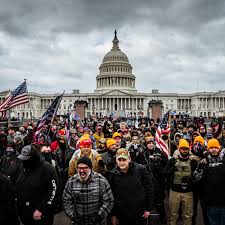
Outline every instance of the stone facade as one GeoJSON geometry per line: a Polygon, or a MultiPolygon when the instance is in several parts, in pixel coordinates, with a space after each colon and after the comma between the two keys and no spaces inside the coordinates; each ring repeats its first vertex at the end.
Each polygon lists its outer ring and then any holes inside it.
{"type": "MultiPolygon", "coordinates": [[[[162,114],[170,109],[178,114],[186,112],[191,116],[202,116],[206,117],[217,116],[223,116],[225,112],[225,91],[211,92],[201,92],[189,94],[167,93],[161,93],[157,90],[154,90],[150,93],[141,93],[136,90],[135,85],[136,78],[132,71],[132,67],[125,53],[122,52],[119,47],[119,42],[116,31],[115,34],[112,49],[106,54],[99,68],[99,73],[96,77],[96,88],[93,93],[80,93],[79,90],[74,90],[73,93],[65,93],[58,110],[58,114],[62,115],[66,114],[69,106],[79,102],[87,102],[87,105],[77,111],[81,110],[81,118],[95,115],[97,117],[109,115],[112,112],[116,112],[120,115],[131,116],[139,116],[156,117],[156,115],[162,114]],[[150,107],[151,103],[155,101],[162,101],[162,106],[153,108],[150,107]]],[[[48,94],[29,93],[30,103],[30,108],[28,104],[21,105],[12,109],[11,116],[28,119],[32,117],[37,119],[40,118],[52,101],[60,93],[54,94],[48,94]]],[[[0,103],[4,101],[7,92],[0,93],[0,103]]]]}

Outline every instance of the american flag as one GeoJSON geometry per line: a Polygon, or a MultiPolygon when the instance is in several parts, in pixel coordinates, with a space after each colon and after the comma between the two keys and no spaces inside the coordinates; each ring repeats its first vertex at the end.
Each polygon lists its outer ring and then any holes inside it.
{"type": "Polygon", "coordinates": [[[39,135],[41,132],[43,127],[46,125],[50,124],[54,118],[56,114],[60,103],[63,96],[63,95],[64,94],[60,95],[55,98],[52,103],[47,110],[43,115],[41,119],[38,121],[36,130],[34,136],[34,140],[36,141],[38,139],[39,135]]]}
{"type": "Polygon", "coordinates": [[[170,126],[169,121],[170,111],[168,111],[164,116],[162,120],[159,124],[156,132],[155,138],[156,142],[156,146],[161,150],[167,155],[168,158],[170,154],[169,151],[168,147],[167,145],[162,138],[162,132],[170,133],[170,126]]]}
{"type": "Polygon", "coordinates": [[[11,94],[9,91],[6,96],[4,101],[0,104],[0,111],[2,115],[2,117],[6,117],[7,110],[6,112],[6,110],[4,111],[5,106],[8,104],[11,99],[11,94]]]}
{"type": "Polygon", "coordinates": [[[19,105],[24,104],[29,102],[27,91],[26,81],[25,81],[15,89],[11,94],[9,92],[5,100],[0,106],[0,112],[5,112],[11,108],[19,105]]]}

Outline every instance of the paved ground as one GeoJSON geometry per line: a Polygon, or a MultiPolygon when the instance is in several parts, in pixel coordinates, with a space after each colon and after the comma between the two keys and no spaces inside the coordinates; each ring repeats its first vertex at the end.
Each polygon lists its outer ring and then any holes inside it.
{"type": "MultiPolygon", "coordinates": [[[[60,212],[62,213],[56,215],[55,218],[55,220],[54,225],[71,225],[71,223],[69,219],[67,218],[63,212],[60,212]]],[[[199,205],[198,212],[197,222],[196,225],[204,225],[202,217],[201,209],[199,205]]],[[[150,225],[160,225],[160,223],[158,223],[157,217],[154,217],[154,216],[150,219],[149,224],[150,225]]],[[[183,224],[181,220],[179,220],[177,225],[181,225],[183,224]]]]}

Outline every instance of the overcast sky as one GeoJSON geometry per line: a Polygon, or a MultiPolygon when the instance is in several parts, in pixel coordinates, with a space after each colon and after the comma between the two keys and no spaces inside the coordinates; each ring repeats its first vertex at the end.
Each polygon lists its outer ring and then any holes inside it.
{"type": "Polygon", "coordinates": [[[0,0],[0,91],[10,89],[12,90],[27,78],[28,87],[29,91],[41,93],[52,93],[64,91],[70,92],[74,89],[78,89],[82,92],[92,92],[96,87],[96,76],[104,55],[111,49],[115,27],[117,29],[120,48],[128,57],[136,78],[136,88],[141,92],[149,92],[153,89],[157,89],[161,92],[168,92],[189,93],[199,91],[212,91],[225,90],[225,0],[219,0],[112,0],[6,0],[0,0]]]}

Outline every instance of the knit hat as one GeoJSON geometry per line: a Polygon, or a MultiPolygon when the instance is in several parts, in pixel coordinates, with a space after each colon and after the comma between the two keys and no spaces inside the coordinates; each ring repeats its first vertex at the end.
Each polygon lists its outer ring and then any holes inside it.
{"type": "Polygon", "coordinates": [[[82,163],[86,165],[91,169],[92,169],[92,161],[87,157],[80,157],[77,162],[77,166],[82,163]]]}
{"type": "Polygon", "coordinates": [[[179,145],[178,149],[183,148],[190,148],[189,145],[190,144],[186,141],[188,140],[182,139],[179,140],[179,145]]]}
{"type": "Polygon", "coordinates": [[[79,146],[85,146],[89,145],[89,147],[92,143],[92,140],[91,140],[89,135],[88,134],[84,134],[79,140],[79,146]]]}
{"type": "Polygon", "coordinates": [[[197,136],[194,140],[194,145],[197,141],[198,142],[202,145],[204,146],[204,140],[202,136],[197,136]]]}
{"type": "Polygon", "coordinates": [[[116,141],[114,139],[110,138],[108,140],[107,138],[106,146],[107,144],[107,148],[108,148],[113,145],[116,145],[116,141]]]}
{"type": "Polygon", "coordinates": [[[119,132],[115,132],[112,137],[112,139],[117,138],[115,137],[120,137],[121,139],[121,134],[119,132]]]}
{"type": "Polygon", "coordinates": [[[219,149],[221,149],[221,147],[217,139],[211,139],[208,141],[207,150],[209,150],[211,148],[215,147],[219,149]]]}

